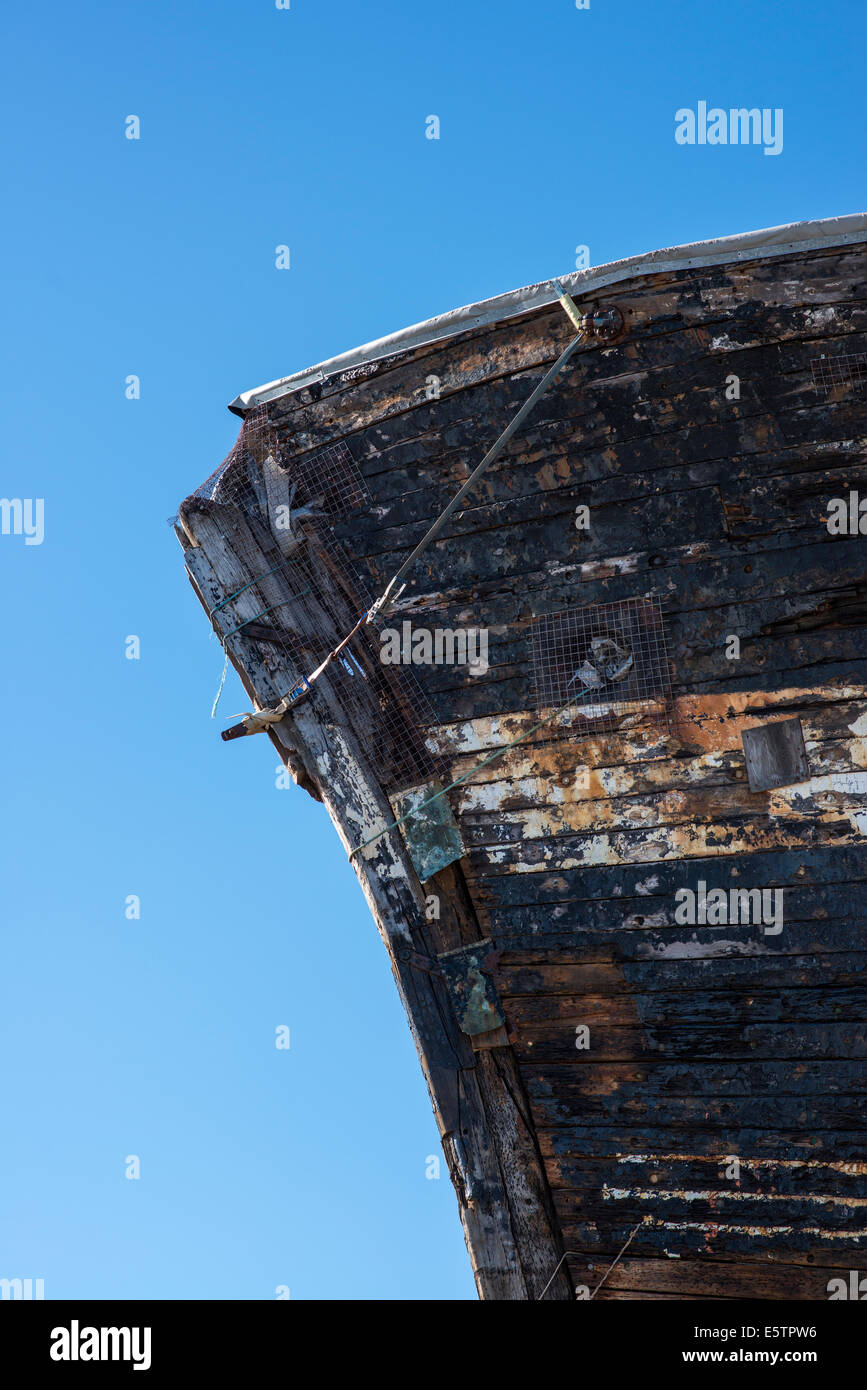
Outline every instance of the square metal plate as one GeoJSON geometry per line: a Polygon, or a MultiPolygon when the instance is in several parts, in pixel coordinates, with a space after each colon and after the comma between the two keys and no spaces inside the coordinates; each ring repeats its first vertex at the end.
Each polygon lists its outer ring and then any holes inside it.
{"type": "Polygon", "coordinates": [[[742,736],[750,789],[755,792],[806,781],[810,775],[800,718],[793,718],[757,726],[743,731],[742,736]]]}

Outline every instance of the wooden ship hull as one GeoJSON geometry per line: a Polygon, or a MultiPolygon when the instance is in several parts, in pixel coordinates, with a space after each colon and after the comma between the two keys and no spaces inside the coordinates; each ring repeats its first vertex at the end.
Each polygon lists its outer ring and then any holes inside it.
{"type": "MultiPolygon", "coordinates": [[[[856,215],[697,244],[570,275],[561,283],[580,311],[608,327],[582,345],[418,561],[394,604],[365,625],[296,703],[263,728],[298,783],[327,806],[384,941],[429,1087],[480,1296],[498,1299],[826,1299],[862,1265],[867,1216],[864,1103],[867,822],[867,499],[865,376],[866,217],[856,215]],[[601,690],[594,674],[615,649],[629,672],[601,690]]],[[[181,505],[177,526],[190,578],[257,711],[271,709],[351,631],[575,333],[550,283],[452,313],[238,398],[231,407],[244,421],[237,445],[212,477],[181,505]]]]}

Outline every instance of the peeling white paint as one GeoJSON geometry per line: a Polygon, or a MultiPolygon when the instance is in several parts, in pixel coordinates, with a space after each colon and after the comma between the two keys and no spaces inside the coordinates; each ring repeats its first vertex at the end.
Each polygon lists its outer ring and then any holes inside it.
{"type": "Polygon", "coordinates": [[[794,784],[790,787],[778,789],[782,794],[805,798],[819,792],[830,791],[853,795],[867,795],[867,772],[854,771],[852,772],[834,773],[818,777],[814,777],[805,782],[794,784]]]}
{"type": "Polygon", "coordinates": [[[659,878],[656,874],[643,880],[638,881],[635,886],[636,895],[650,895],[659,885],[659,878]]]}
{"type": "Polygon", "coordinates": [[[727,939],[716,940],[712,942],[700,942],[694,937],[691,939],[658,945],[646,944],[639,944],[637,952],[638,959],[682,959],[723,957],[728,955],[753,956],[772,953],[760,941],[742,941],[727,939]]]}
{"type": "Polygon", "coordinates": [[[837,310],[834,306],[826,306],[808,310],[805,315],[806,325],[810,328],[823,328],[831,324],[835,323],[837,310]]]}
{"type": "MultiPolygon", "coordinates": [[[[668,913],[663,909],[654,914],[645,916],[638,914],[632,914],[624,919],[624,927],[631,928],[640,927],[644,929],[656,927],[668,927],[670,923],[668,913]],[[640,915],[641,921],[637,920],[640,915]]],[[[645,948],[639,946],[639,956],[645,948]]]]}
{"type": "Polygon", "coordinates": [[[632,1188],[613,1188],[604,1183],[602,1191],[605,1199],[621,1200],[634,1199],[655,1202],[659,1200],[680,1200],[690,1202],[712,1202],[718,1200],[760,1203],[771,1201],[791,1202],[795,1200],[807,1203],[832,1203],[848,1207],[867,1207],[867,1198],[853,1197],[811,1192],[794,1194],[763,1191],[749,1192],[734,1188],[723,1188],[692,1190],[688,1189],[632,1188]]]}
{"type": "Polygon", "coordinates": [[[806,815],[815,814],[815,810],[845,816],[854,832],[860,836],[867,836],[867,804],[846,805],[846,798],[867,798],[867,771],[848,771],[814,777],[788,787],[775,789],[769,800],[769,815],[782,819],[793,813],[806,815]],[[813,808],[802,804],[811,801],[815,803],[813,808]]]}
{"type": "MultiPolygon", "coordinates": [[[[852,1176],[867,1175],[867,1162],[847,1161],[827,1161],[808,1159],[750,1158],[739,1158],[740,1166],[749,1170],[762,1168],[813,1169],[825,1169],[842,1172],[852,1176]]],[[[659,1165],[668,1162],[706,1163],[718,1167],[729,1156],[686,1153],[647,1154],[636,1154],[616,1155],[616,1161],[622,1164],[635,1163],[659,1165]]]]}
{"type": "MultiPolygon", "coordinates": [[[[757,1226],[710,1222],[674,1222],[659,1220],[649,1216],[644,1219],[647,1225],[673,1231],[699,1231],[714,1236],[721,1234],[741,1234],[753,1237],[766,1237],[776,1241],[794,1235],[794,1229],[791,1225],[779,1226],[757,1226]]],[[[867,1229],[853,1232],[845,1230],[836,1231],[818,1227],[799,1226],[800,1235],[810,1235],[819,1237],[825,1240],[848,1244],[859,1241],[867,1235],[867,1229]]]]}

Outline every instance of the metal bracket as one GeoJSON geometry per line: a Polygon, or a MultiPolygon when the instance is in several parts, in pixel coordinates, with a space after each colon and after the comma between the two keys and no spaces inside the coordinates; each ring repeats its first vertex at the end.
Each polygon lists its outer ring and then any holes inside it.
{"type": "Polygon", "coordinates": [[[595,305],[589,306],[588,311],[583,314],[572,298],[563,288],[558,280],[551,281],[562,307],[579,332],[583,334],[586,340],[602,344],[612,343],[621,337],[625,330],[625,319],[623,313],[617,305],[601,306],[595,305]]]}
{"type": "Polygon", "coordinates": [[[600,343],[609,344],[615,342],[624,334],[626,325],[622,310],[616,304],[603,307],[594,307],[588,315],[591,321],[591,336],[600,343]]]}
{"type": "Polygon", "coordinates": [[[411,948],[398,948],[395,953],[400,961],[433,976],[442,978],[444,974],[442,968],[434,957],[426,956],[411,948]]]}
{"type": "Polygon", "coordinates": [[[240,723],[222,731],[221,738],[226,741],[264,731],[272,724],[280,722],[289,709],[297,705],[310,689],[310,683],[303,676],[275,707],[249,714],[240,723]]]}

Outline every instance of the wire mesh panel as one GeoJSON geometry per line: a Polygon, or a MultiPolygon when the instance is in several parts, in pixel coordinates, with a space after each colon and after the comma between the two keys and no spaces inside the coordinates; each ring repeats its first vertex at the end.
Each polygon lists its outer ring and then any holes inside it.
{"type": "Polygon", "coordinates": [[[344,441],[338,441],[321,450],[289,461],[286,466],[297,489],[297,500],[300,505],[318,506],[331,518],[340,519],[369,503],[369,494],[351,452],[344,441]]]}
{"type": "MultiPolygon", "coordinates": [[[[370,605],[373,597],[331,525],[368,502],[368,495],[352,454],[343,440],[300,458],[292,455],[262,405],[247,415],[235,445],[215,472],[181,505],[181,519],[193,509],[207,514],[197,522],[210,527],[234,581],[209,606],[227,652],[243,667],[251,643],[254,657],[271,673],[290,671],[293,680],[311,674],[370,605]]],[[[335,703],[377,769],[383,788],[396,791],[435,776],[435,759],[427,747],[423,729],[434,724],[434,716],[411,670],[382,663],[378,628],[373,624],[362,627],[314,688],[311,698],[325,725],[334,718],[335,703]],[[324,701],[326,688],[335,700],[324,701]]]]}
{"type": "MultiPolygon", "coordinates": [[[[336,521],[369,504],[369,492],[346,441],[338,440],[318,450],[302,454],[293,454],[281,433],[269,418],[267,405],[254,407],[245,418],[237,440],[223,461],[193,495],[220,501],[226,488],[235,500],[243,483],[238,471],[253,468],[264,489],[267,502],[275,506],[284,503],[298,509],[306,508],[310,514],[322,514],[336,521]]],[[[247,484],[255,489],[255,479],[249,478],[247,484]]]]}
{"type": "MultiPolygon", "coordinates": [[[[355,730],[360,731],[365,750],[378,771],[381,784],[392,791],[430,780],[439,771],[436,760],[426,744],[423,730],[435,727],[435,714],[412,669],[383,663],[380,630],[388,624],[388,618],[363,626],[328,669],[328,677],[355,730]]],[[[315,542],[327,552],[329,566],[336,566],[344,583],[351,579],[355,618],[370,606],[373,596],[331,532],[319,525],[315,542]]]]}
{"type": "Polygon", "coordinates": [[[852,385],[857,388],[863,386],[867,378],[867,353],[856,353],[829,357],[824,355],[811,361],[813,384],[817,390],[829,391],[835,387],[852,385]]]}
{"type": "Polygon", "coordinates": [[[624,727],[650,726],[666,734],[671,731],[672,694],[661,610],[657,599],[637,598],[614,603],[571,609],[537,618],[532,633],[532,652],[537,710],[542,718],[561,712],[549,725],[551,736],[573,733],[609,733],[624,727]]]}
{"type": "Polygon", "coordinates": [[[229,452],[214,471],[209,476],[190,496],[194,498],[218,500],[224,479],[230,479],[228,484],[232,497],[236,497],[240,488],[239,469],[246,469],[248,455],[255,457],[254,452],[254,443],[258,445],[264,428],[260,422],[263,408],[257,407],[243,422],[238,437],[229,452]]]}

